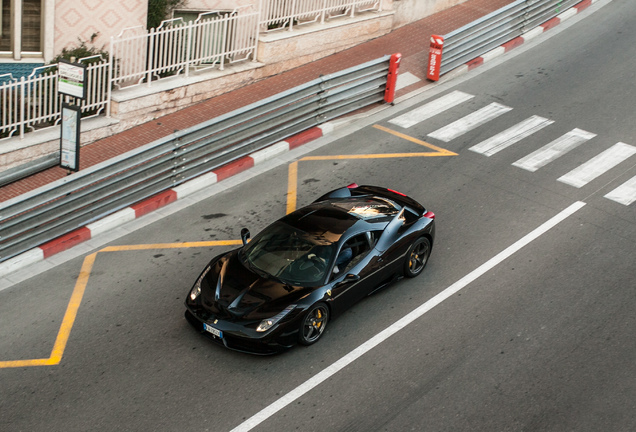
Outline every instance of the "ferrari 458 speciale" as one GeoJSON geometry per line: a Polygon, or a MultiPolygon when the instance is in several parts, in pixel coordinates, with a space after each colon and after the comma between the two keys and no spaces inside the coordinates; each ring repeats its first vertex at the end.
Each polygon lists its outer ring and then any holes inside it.
{"type": "Polygon", "coordinates": [[[358,186],[354,184],[327,193],[309,205],[292,212],[270,225],[249,241],[249,231],[244,228],[241,233],[244,246],[213,258],[198,277],[186,298],[186,318],[197,330],[229,349],[260,354],[273,354],[297,344],[310,345],[321,339],[330,320],[366,296],[403,277],[411,278],[421,274],[429,259],[435,236],[435,215],[413,199],[397,191],[375,186],[358,186]]]}

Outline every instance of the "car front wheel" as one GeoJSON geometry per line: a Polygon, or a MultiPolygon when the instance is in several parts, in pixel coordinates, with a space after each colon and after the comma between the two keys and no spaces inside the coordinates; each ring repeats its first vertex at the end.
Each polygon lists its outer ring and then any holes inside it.
{"type": "Polygon", "coordinates": [[[404,265],[404,275],[407,277],[412,278],[417,276],[422,273],[427,263],[431,250],[431,245],[429,240],[425,237],[419,237],[411,246],[408,251],[404,265]]]}
{"type": "Polygon", "coordinates": [[[329,319],[329,310],[327,305],[323,303],[317,303],[309,309],[302,321],[299,333],[299,343],[303,345],[310,345],[318,341],[324,332],[329,319]]]}

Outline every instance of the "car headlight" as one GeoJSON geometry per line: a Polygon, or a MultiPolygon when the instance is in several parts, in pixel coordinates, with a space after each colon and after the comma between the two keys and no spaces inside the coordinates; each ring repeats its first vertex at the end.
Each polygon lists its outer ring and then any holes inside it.
{"type": "Polygon", "coordinates": [[[297,304],[293,304],[288,306],[282,311],[278,314],[271,318],[263,320],[259,325],[256,330],[258,332],[264,332],[268,330],[280,321],[287,315],[296,308],[297,304]]]}
{"type": "Polygon", "coordinates": [[[194,301],[200,295],[201,291],[201,284],[203,280],[207,274],[211,269],[211,266],[207,266],[204,270],[199,277],[191,290],[189,295],[191,300],[194,301]]]}
{"type": "Polygon", "coordinates": [[[190,293],[190,298],[193,302],[200,294],[201,290],[200,284],[196,284],[192,289],[190,293]]]}

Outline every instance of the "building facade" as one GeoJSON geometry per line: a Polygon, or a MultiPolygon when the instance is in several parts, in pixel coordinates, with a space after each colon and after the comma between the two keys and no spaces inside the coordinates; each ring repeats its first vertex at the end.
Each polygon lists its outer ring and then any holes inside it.
{"type": "MultiPolygon", "coordinates": [[[[138,27],[145,28],[148,14],[148,0],[0,0],[0,75],[11,73],[15,77],[28,75],[34,68],[48,63],[64,50],[83,43],[92,42],[92,46],[107,51],[110,37],[119,35],[123,29],[138,27]]],[[[288,3],[293,0],[183,0],[173,13],[173,17],[191,19],[201,13],[209,11],[229,11],[238,10],[254,12],[261,9],[264,2],[282,4],[288,3]]],[[[394,11],[394,27],[398,27],[447,7],[460,3],[466,0],[376,0],[382,2],[382,9],[394,11]]]]}
{"type": "Polygon", "coordinates": [[[148,0],[1,0],[2,6],[0,10],[0,74],[11,73],[14,77],[28,74],[36,67],[48,63],[64,49],[77,45],[82,41],[87,42],[93,40],[94,45],[107,47],[110,36],[117,35],[123,28],[146,25],[148,0]]]}

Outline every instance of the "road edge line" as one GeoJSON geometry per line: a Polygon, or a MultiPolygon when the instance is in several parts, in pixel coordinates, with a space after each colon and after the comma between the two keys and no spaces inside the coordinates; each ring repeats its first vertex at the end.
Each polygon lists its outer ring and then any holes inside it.
{"type": "Polygon", "coordinates": [[[415,309],[338,360],[317,374],[266,407],[230,431],[231,432],[248,432],[332,376],[387,339],[450,297],[533,241],[581,209],[586,203],[577,201],[496,255],[492,258],[415,309]]]}

